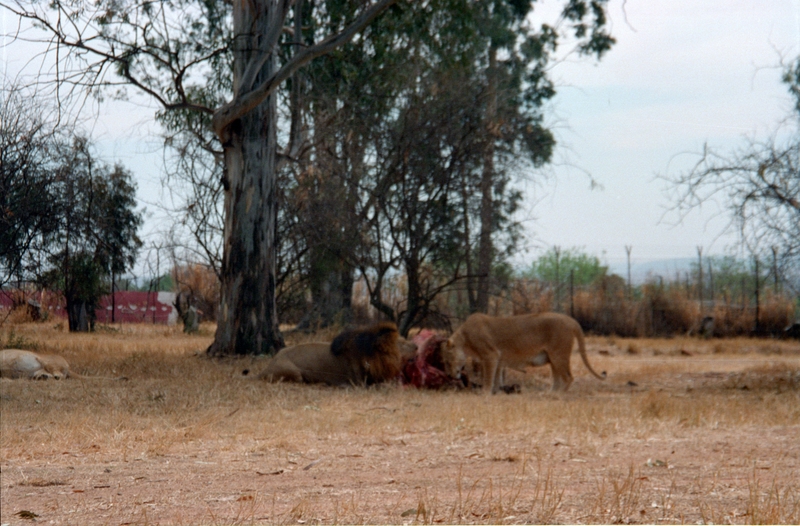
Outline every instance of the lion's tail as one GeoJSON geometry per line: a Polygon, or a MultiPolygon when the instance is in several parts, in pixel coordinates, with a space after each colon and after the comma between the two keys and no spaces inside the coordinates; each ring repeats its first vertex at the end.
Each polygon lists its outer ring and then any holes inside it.
{"type": "Polygon", "coordinates": [[[585,340],[583,331],[579,324],[578,324],[576,320],[575,326],[576,324],[575,336],[578,342],[579,350],[582,359],[585,365],[590,372],[597,378],[601,380],[605,380],[607,376],[606,370],[599,374],[595,371],[590,364],[586,353],[585,340]]]}

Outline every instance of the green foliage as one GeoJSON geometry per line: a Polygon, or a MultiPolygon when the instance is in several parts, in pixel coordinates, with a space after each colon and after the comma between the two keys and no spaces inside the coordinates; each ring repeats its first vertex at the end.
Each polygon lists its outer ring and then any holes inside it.
{"type": "Polygon", "coordinates": [[[23,335],[17,335],[12,325],[12,327],[7,334],[5,342],[0,339],[0,347],[7,349],[19,349],[35,351],[39,351],[39,344],[23,335]]]}
{"type": "Polygon", "coordinates": [[[108,291],[107,277],[124,272],[134,264],[137,253],[142,244],[136,232],[142,223],[142,213],[136,211],[135,188],[131,174],[118,164],[112,168],[97,160],[87,139],[77,136],[53,136],[39,156],[32,160],[33,167],[20,167],[10,170],[6,180],[11,190],[3,196],[10,201],[13,212],[12,225],[18,216],[23,224],[13,234],[3,235],[4,261],[19,261],[14,272],[21,278],[38,281],[40,285],[62,292],[66,298],[71,330],[78,327],[73,315],[80,311],[92,318],[99,297],[108,291]],[[35,228],[24,225],[27,212],[47,219],[46,228],[39,225],[35,228]],[[24,189],[31,180],[30,173],[36,182],[36,205],[31,204],[31,194],[24,189]],[[21,232],[29,239],[21,244],[14,236],[21,232]]]}
{"type": "MultiPolygon", "coordinates": [[[[759,260],[758,279],[755,273],[756,268],[754,259],[745,260],[731,256],[710,256],[703,259],[703,287],[716,297],[720,297],[729,302],[739,303],[745,297],[745,303],[750,302],[756,288],[756,278],[760,290],[764,290],[774,283],[773,266],[763,260],[759,260]]],[[[697,284],[700,274],[698,268],[698,262],[692,262],[691,267],[692,282],[697,284]]]]}
{"type": "MultiPolygon", "coordinates": [[[[302,178],[287,181],[285,189],[295,184],[301,203],[285,208],[281,216],[284,245],[312,259],[301,266],[313,275],[320,266],[314,259],[326,251],[382,281],[389,268],[402,267],[409,281],[406,315],[420,307],[422,312],[444,285],[477,275],[483,199],[481,182],[488,155],[491,163],[491,277],[497,288],[505,280],[496,272],[517,249],[522,230],[514,218],[522,196],[513,178],[549,162],[555,146],[554,134],[544,125],[543,105],[556,93],[547,73],[556,47],[572,31],[581,42],[591,37],[587,28],[606,21],[589,8],[578,14],[579,1],[561,31],[543,24],[539,29],[531,23],[532,2],[499,0],[476,2],[464,0],[397,3],[363,32],[363,36],[318,59],[291,80],[303,89],[302,103],[312,154],[300,162],[302,178]],[[300,243],[290,228],[299,226],[300,243]]],[[[305,40],[340,29],[353,16],[355,4],[339,0],[330,0],[312,12],[304,12],[305,40]]],[[[398,315],[380,302],[380,282],[374,287],[373,304],[391,317],[398,315]]],[[[286,36],[284,50],[291,49],[292,36],[286,36]]]]}
{"type": "Polygon", "coordinates": [[[31,258],[31,254],[40,237],[52,232],[58,227],[58,219],[53,207],[52,178],[54,167],[50,153],[58,138],[54,132],[54,124],[49,121],[50,109],[12,84],[3,84],[4,95],[0,104],[0,286],[13,278],[23,278],[39,264],[31,258]]]}
{"type": "Polygon", "coordinates": [[[52,258],[54,265],[39,278],[40,284],[49,289],[62,291],[67,298],[68,302],[76,302],[94,306],[99,298],[110,291],[104,279],[104,269],[89,251],[82,250],[68,255],[62,252],[52,258]]]}
{"type": "Polygon", "coordinates": [[[783,80],[785,84],[786,84],[791,95],[796,99],[795,110],[800,117],[800,56],[794,61],[794,63],[787,67],[784,73],[783,80]]]}
{"type": "Polygon", "coordinates": [[[564,250],[554,247],[538,258],[532,264],[529,270],[523,274],[527,277],[553,283],[564,283],[569,281],[570,272],[574,273],[573,277],[575,286],[590,285],[607,276],[608,272],[608,267],[601,264],[599,258],[588,254],[577,248],[573,248],[564,250]]]}

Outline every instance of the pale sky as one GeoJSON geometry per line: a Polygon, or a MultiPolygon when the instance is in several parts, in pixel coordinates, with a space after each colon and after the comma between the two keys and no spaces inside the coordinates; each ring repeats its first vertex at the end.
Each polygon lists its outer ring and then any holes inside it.
{"type": "MultiPolygon", "coordinates": [[[[549,246],[580,247],[615,267],[625,261],[625,245],[631,245],[633,263],[695,256],[700,245],[706,254],[722,254],[736,239],[719,233],[728,220],[713,203],[676,224],[677,216],[667,213],[668,202],[657,174],[676,173],[692,165],[704,144],[723,152],[744,145],[746,137],[765,139],[790,112],[792,102],[780,78],[779,60],[789,61],[800,53],[800,0],[610,0],[609,12],[616,44],[601,61],[571,58],[554,66],[551,73],[559,88],[546,121],[554,127],[559,144],[548,182],[529,185],[523,216],[531,250],[516,260],[523,267],[549,246]],[[588,173],[604,188],[591,190],[588,173]]],[[[140,199],[152,212],[160,198],[161,145],[157,128],[150,123],[156,107],[116,104],[103,106],[93,132],[108,162],[121,161],[138,178],[140,199]]],[[[534,8],[535,21],[552,20],[563,0],[548,0],[534,8]]],[[[3,70],[19,69],[22,59],[6,47],[2,50],[3,70]]],[[[2,23],[7,34],[16,23],[6,15],[2,23]]],[[[158,224],[158,218],[151,212],[148,228],[158,224]]]]}
{"type": "MultiPolygon", "coordinates": [[[[632,246],[632,262],[695,256],[700,245],[704,254],[720,254],[736,240],[732,236],[719,237],[727,218],[713,202],[675,226],[677,215],[664,213],[670,205],[657,174],[677,173],[695,163],[704,143],[725,153],[745,144],[745,137],[766,138],[791,111],[792,102],[777,66],[782,56],[788,62],[800,53],[800,0],[674,0],[659,2],[640,0],[611,0],[609,11],[617,44],[600,62],[572,61],[557,65],[552,72],[561,87],[553,103],[560,145],[559,162],[553,169],[554,181],[536,190],[538,200],[531,199],[529,230],[538,246],[582,247],[613,265],[626,261],[625,245],[632,246]],[[584,171],[590,173],[605,189],[592,191],[584,171]]],[[[529,258],[541,252],[534,248],[529,258]]]]}

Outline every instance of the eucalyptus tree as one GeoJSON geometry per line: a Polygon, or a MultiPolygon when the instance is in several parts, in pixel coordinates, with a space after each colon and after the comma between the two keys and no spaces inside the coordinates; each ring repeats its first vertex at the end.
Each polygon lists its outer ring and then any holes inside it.
{"type": "MultiPolygon", "coordinates": [[[[378,161],[372,143],[373,138],[396,109],[396,99],[406,86],[412,68],[409,58],[423,35],[437,33],[428,21],[431,11],[447,14],[441,7],[442,1],[422,3],[409,2],[396,5],[364,31],[362,36],[312,64],[303,74],[302,112],[305,125],[307,146],[301,159],[293,167],[298,203],[297,231],[305,248],[305,276],[311,295],[313,307],[302,320],[300,327],[327,325],[332,322],[342,323],[348,320],[356,269],[372,265],[363,260],[364,250],[372,241],[363,234],[363,226],[370,215],[374,215],[376,201],[372,191],[378,185],[373,166],[378,161]]],[[[348,1],[331,0],[317,4],[317,9],[309,13],[307,39],[337,29],[350,17],[354,6],[348,1]]]]}
{"type": "MultiPolygon", "coordinates": [[[[306,200],[319,200],[320,206],[307,206],[312,218],[306,239],[313,282],[327,284],[311,288],[339,294],[338,306],[344,306],[351,296],[344,278],[353,266],[371,272],[371,295],[374,306],[390,317],[398,314],[381,300],[381,279],[398,261],[398,254],[376,240],[391,237],[377,230],[376,215],[397,213],[381,207],[400,205],[403,195],[388,200],[385,195],[393,180],[385,160],[397,154],[386,140],[386,128],[407,123],[412,102],[431,111],[422,125],[442,129],[466,112],[479,117],[482,126],[464,128],[458,144],[469,143],[470,163],[463,163],[445,191],[449,207],[459,203],[460,213],[452,219],[458,231],[447,230],[460,241],[453,249],[446,283],[465,282],[471,311],[487,309],[490,275],[515,248],[520,233],[512,217],[522,195],[512,187],[516,174],[548,163],[556,142],[544,123],[544,103],[556,93],[548,75],[558,44],[574,39],[578,53],[601,56],[614,42],[606,32],[605,2],[566,1],[560,21],[554,26],[533,24],[533,1],[497,1],[436,0],[397,5],[364,35],[314,64],[307,72],[310,155],[305,166],[316,173],[317,185],[302,194],[306,200]],[[355,226],[372,216],[371,236],[363,236],[355,226]],[[462,84],[438,85],[457,76],[462,84]],[[430,99],[443,101],[434,111],[430,99]]],[[[426,150],[431,139],[421,130],[393,143],[395,148],[426,150]]],[[[443,148],[436,162],[442,162],[453,152],[436,138],[433,143],[443,148]]],[[[406,298],[409,312],[415,310],[413,298],[406,298]]],[[[317,304],[326,304],[321,294],[314,294],[317,304]]],[[[412,282],[414,269],[402,268],[412,282]]],[[[420,288],[409,283],[409,295],[420,288]]],[[[424,171],[417,177],[434,177],[424,171]]],[[[332,0],[327,5],[347,5],[332,0]]]]}
{"type": "Polygon", "coordinates": [[[484,124],[487,137],[479,186],[480,200],[476,257],[468,260],[475,268],[468,273],[473,277],[467,281],[470,311],[487,312],[492,270],[502,252],[496,249],[494,238],[498,213],[503,205],[495,190],[505,185],[502,163],[508,166],[509,149],[503,146],[512,145],[510,156],[523,155],[535,167],[549,161],[554,144],[553,135],[542,124],[542,104],[556,93],[547,73],[557,47],[570,32],[577,41],[576,49],[579,54],[600,57],[613,46],[614,40],[607,31],[606,0],[589,1],[573,0],[566,1],[559,23],[555,26],[544,24],[537,27],[531,22],[535,18],[534,3],[526,0],[493,0],[472,5],[483,52],[480,63],[486,94],[484,124]]]}
{"type": "MultiPolygon", "coordinates": [[[[546,74],[556,48],[570,34],[577,37],[579,52],[601,55],[614,42],[605,32],[604,2],[567,2],[558,28],[543,25],[536,29],[528,19],[533,2],[470,2],[462,0],[434,0],[430,2],[399,4],[355,40],[313,64],[304,74],[308,151],[297,167],[305,216],[298,219],[308,258],[308,275],[315,306],[331,314],[345,309],[351,296],[352,268],[358,268],[367,279],[373,307],[404,326],[423,315],[418,303],[429,305],[442,284],[466,281],[472,311],[486,300],[489,267],[499,265],[516,244],[519,232],[511,218],[522,195],[512,187],[513,173],[548,162],[556,141],[543,123],[543,103],[556,92],[546,74]],[[429,199],[459,210],[444,227],[440,219],[432,222],[438,226],[419,239],[403,238],[412,244],[427,244],[443,230],[452,241],[447,259],[414,248],[414,258],[396,243],[401,224],[407,227],[420,218],[432,219],[422,206],[400,223],[380,220],[385,216],[400,217],[406,199],[429,199]],[[409,283],[405,313],[382,301],[382,280],[394,269],[405,273],[409,283]],[[415,185],[391,165],[390,159],[411,152],[428,151],[427,164],[416,163],[415,185]],[[433,260],[418,257],[423,253],[437,262],[438,286],[417,282],[420,264],[432,269],[433,260]],[[471,160],[451,167],[447,179],[433,175],[456,153],[471,160]],[[470,125],[458,120],[469,113],[470,125]],[[499,242],[504,248],[496,251],[493,242],[499,242]],[[443,185],[432,191],[430,182],[443,185]],[[418,128],[403,128],[413,121],[418,128]],[[411,118],[415,110],[424,118],[411,118]],[[403,192],[396,188],[400,176],[403,192]]],[[[312,18],[308,25],[334,23],[346,10],[347,2],[332,0],[326,3],[329,18],[312,18]]]]}
{"type": "Polygon", "coordinates": [[[480,85],[469,82],[470,72],[448,67],[446,71],[418,72],[418,86],[404,95],[404,104],[397,105],[397,118],[385,121],[383,132],[374,137],[374,148],[380,161],[372,170],[380,186],[372,190],[375,197],[373,263],[385,276],[389,263],[394,263],[404,272],[406,287],[404,302],[392,310],[379,302],[380,283],[376,282],[372,297],[374,305],[397,321],[401,334],[407,334],[411,327],[421,325],[428,318],[437,314],[434,298],[463,278],[458,268],[463,261],[464,247],[459,230],[463,204],[458,197],[465,178],[479,167],[484,136],[479,100],[481,95],[480,85]]]}
{"type": "Polygon", "coordinates": [[[224,159],[223,179],[225,220],[221,273],[221,298],[215,340],[207,351],[211,354],[272,353],[283,345],[275,305],[275,252],[278,119],[276,89],[301,66],[347,42],[396,0],[378,0],[366,3],[341,31],[334,32],[310,47],[296,46],[290,60],[279,65],[278,53],[292,8],[303,4],[289,0],[260,0],[253,2],[196,2],[189,0],[59,0],[32,3],[15,0],[3,0],[1,7],[34,24],[37,32],[23,38],[36,39],[39,34],[58,63],[55,82],[79,88],[130,87],[151,97],[167,111],[204,113],[222,147],[224,159]],[[195,96],[218,61],[230,57],[231,98],[224,103],[195,96]]]}

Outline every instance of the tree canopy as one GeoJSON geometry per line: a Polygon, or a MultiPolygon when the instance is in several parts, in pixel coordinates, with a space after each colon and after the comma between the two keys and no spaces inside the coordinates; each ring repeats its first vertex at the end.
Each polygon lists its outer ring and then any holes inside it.
{"type": "Polygon", "coordinates": [[[132,268],[142,243],[137,232],[143,220],[135,199],[136,188],[131,173],[120,165],[110,166],[98,159],[89,140],[76,134],[72,128],[57,126],[42,114],[47,111],[46,104],[37,108],[36,99],[23,97],[23,92],[12,90],[3,114],[17,117],[1,120],[2,160],[0,171],[2,187],[2,222],[4,226],[0,235],[0,260],[3,264],[2,283],[15,279],[21,282],[34,282],[63,293],[67,303],[70,330],[88,330],[93,320],[95,306],[99,297],[108,291],[108,280],[132,268]]]}
{"type": "Polygon", "coordinates": [[[557,246],[549,249],[532,263],[530,269],[526,272],[527,276],[553,283],[566,283],[572,274],[574,284],[580,286],[589,285],[606,276],[608,272],[608,267],[602,264],[598,257],[589,254],[577,247],[562,249],[557,246]]]}
{"type": "MultiPolygon", "coordinates": [[[[543,123],[542,104],[555,92],[547,76],[553,50],[566,39],[573,39],[579,53],[600,57],[614,42],[607,32],[606,1],[567,0],[557,25],[533,24],[533,2],[444,0],[420,2],[327,0],[322,2],[262,0],[252,3],[185,0],[114,0],[36,3],[0,0],[0,6],[37,26],[32,35],[48,45],[59,64],[54,82],[76,90],[119,95],[132,88],[160,104],[159,117],[180,155],[175,173],[191,184],[182,210],[190,228],[198,225],[195,249],[217,269],[222,288],[216,338],[210,354],[272,353],[282,345],[276,302],[285,283],[291,288],[298,282],[296,270],[305,268],[313,291],[340,290],[344,302],[356,268],[368,279],[380,280],[390,268],[423,277],[447,269],[430,289],[415,281],[416,290],[433,292],[456,279],[476,279],[475,309],[486,296],[489,274],[512,248],[515,237],[512,216],[519,194],[510,183],[521,162],[535,167],[550,160],[554,139],[543,123]],[[340,197],[334,220],[321,221],[315,212],[334,195],[340,197]],[[423,232],[413,226],[432,219],[440,228],[423,232]],[[461,253],[444,255],[445,239],[461,247],[461,253]],[[299,67],[327,54],[304,73],[299,67]],[[426,142],[413,141],[415,125],[426,142]],[[321,228],[307,228],[314,217],[321,228]],[[468,221],[477,210],[480,223],[468,221]],[[289,185],[279,182],[290,172],[289,185]]],[[[429,300],[429,293],[409,294],[405,308],[406,328],[425,317],[414,313],[429,300]]],[[[395,319],[404,318],[400,309],[393,308],[395,319]]]]}

